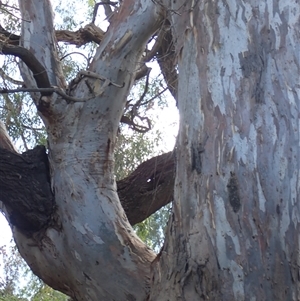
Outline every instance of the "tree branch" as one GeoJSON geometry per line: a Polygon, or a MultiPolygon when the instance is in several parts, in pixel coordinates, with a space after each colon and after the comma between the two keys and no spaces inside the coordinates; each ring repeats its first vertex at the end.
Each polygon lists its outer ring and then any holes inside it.
{"type": "Polygon", "coordinates": [[[80,72],[79,70],[77,77],[73,80],[78,81],[79,81],[84,77],[88,77],[96,79],[98,79],[104,82],[101,87],[101,90],[96,93],[98,94],[96,94],[92,91],[93,96],[86,98],[79,98],[73,97],[65,93],[65,92],[62,88],[58,87],[52,87],[54,86],[43,88],[44,87],[38,88],[25,88],[9,89],[3,88],[5,89],[0,89],[0,94],[16,93],[21,92],[40,92],[42,96],[45,95],[50,95],[55,92],[59,95],[64,99],[71,102],[84,102],[99,96],[103,93],[106,87],[111,85],[116,87],[121,88],[124,86],[124,82],[122,85],[112,82],[108,79],[101,76],[95,73],[89,71],[81,70],[80,72]]]}
{"type": "MultiPolygon", "coordinates": [[[[105,32],[95,25],[95,24],[91,23],[85,26],[85,27],[73,32],[69,30],[56,30],[55,32],[56,40],[59,42],[63,42],[75,45],[79,47],[91,42],[94,42],[98,44],[102,41],[105,32]]],[[[16,35],[8,31],[0,25],[0,36],[3,36],[7,38],[7,42],[12,45],[19,45],[20,37],[19,35],[16,35]]]]}
{"type": "Polygon", "coordinates": [[[120,200],[131,225],[141,222],[161,208],[173,200],[174,176],[175,176],[174,161],[174,156],[173,152],[169,152],[156,157],[154,157],[142,163],[134,172],[124,179],[117,182],[118,192],[120,200]]]}
{"type": "Polygon", "coordinates": [[[102,41],[105,32],[95,25],[95,24],[92,23],[88,24],[83,28],[80,28],[80,29],[74,32],[67,30],[56,30],[55,32],[56,38],[58,42],[66,42],[66,43],[75,45],[78,47],[82,46],[90,42],[94,42],[98,44],[102,41]]]}
{"type": "MultiPolygon", "coordinates": [[[[175,61],[174,52],[172,49],[172,39],[170,30],[165,27],[159,31],[156,42],[150,51],[146,55],[143,60],[145,62],[149,62],[156,54],[158,57],[158,61],[170,91],[173,96],[176,97],[177,77],[174,61],[175,61]]],[[[88,43],[93,42],[100,44],[104,36],[105,32],[98,27],[93,22],[76,31],[64,30],[56,30],[55,33],[57,41],[62,42],[80,47],[88,43]]],[[[8,38],[7,42],[12,45],[18,45],[19,43],[20,36],[14,34],[7,31],[0,24],[0,36],[2,35],[8,38]]],[[[147,75],[149,68],[143,63],[140,69],[137,71],[135,81],[147,75]]],[[[96,8],[98,9],[99,5],[107,5],[107,3],[101,2],[100,3],[96,3],[94,13],[96,13],[96,8]]],[[[114,2],[109,2],[109,4],[114,4],[114,2]]]]}
{"type": "Polygon", "coordinates": [[[9,89],[3,88],[5,89],[0,89],[0,94],[16,93],[23,92],[39,92],[43,95],[51,95],[52,93],[56,93],[61,96],[61,97],[67,101],[72,102],[85,102],[96,97],[98,95],[94,95],[88,98],[78,98],[67,95],[61,88],[55,87],[50,87],[48,88],[25,88],[9,89]]]}
{"type": "Polygon", "coordinates": [[[112,13],[112,9],[111,9],[110,5],[114,6],[118,5],[119,2],[115,1],[102,0],[102,2],[100,2],[96,3],[94,7],[93,14],[92,23],[94,23],[96,19],[98,9],[100,5],[103,5],[104,7],[106,18],[109,19],[112,13]]]}
{"type": "MultiPolygon", "coordinates": [[[[0,39],[0,49],[2,53],[8,55],[12,55],[20,58],[27,66],[31,71],[38,87],[41,88],[50,88],[51,86],[47,73],[44,67],[29,50],[23,47],[10,44],[5,41],[6,40],[0,39]]],[[[51,92],[43,92],[42,96],[43,95],[51,95],[51,92]]]]}
{"type": "MultiPolygon", "coordinates": [[[[31,22],[22,22],[21,33],[21,37],[18,44],[29,51],[43,67],[39,72],[35,72],[34,68],[28,64],[28,60],[24,65],[24,57],[22,57],[19,66],[21,74],[27,88],[33,88],[37,86],[40,88],[47,88],[51,86],[57,86],[62,88],[66,88],[66,84],[62,69],[62,64],[59,60],[53,23],[53,13],[50,1],[26,0],[28,1],[19,1],[19,6],[22,18],[31,22]],[[45,78],[38,83],[36,76],[41,76],[41,73],[45,78]],[[31,72],[33,72],[35,76],[33,78],[31,72]],[[46,82],[46,74],[48,79],[46,82]]],[[[39,98],[39,94],[32,94],[35,103],[38,103],[39,98]]],[[[44,112],[44,123],[50,115],[44,112]]],[[[51,116],[55,115],[52,105],[51,116]]],[[[54,98],[52,102],[56,102],[54,98]]]]}

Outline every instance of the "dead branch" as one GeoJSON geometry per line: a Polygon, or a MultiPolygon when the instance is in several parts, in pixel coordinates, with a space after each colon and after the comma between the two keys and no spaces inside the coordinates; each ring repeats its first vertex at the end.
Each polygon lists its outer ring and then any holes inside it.
{"type": "Polygon", "coordinates": [[[173,200],[174,179],[175,173],[174,154],[173,152],[169,152],[150,159],[144,162],[130,175],[124,179],[117,182],[118,192],[122,205],[126,213],[130,223],[133,225],[142,221],[173,200]]]}
{"type": "Polygon", "coordinates": [[[68,44],[78,45],[76,46],[78,47],[82,46],[90,42],[94,42],[98,44],[102,41],[105,32],[98,27],[92,23],[88,24],[83,28],[80,28],[80,29],[74,32],[67,30],[56,30],[55,32],[56,38],[58,42],[64,42],[68,44]]]}

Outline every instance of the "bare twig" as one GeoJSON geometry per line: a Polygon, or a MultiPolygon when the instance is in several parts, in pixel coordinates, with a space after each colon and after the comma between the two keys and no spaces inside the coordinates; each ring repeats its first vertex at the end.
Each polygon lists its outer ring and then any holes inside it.
{"type": "Polygon", "coordinates": [[[11,6],[7,4],[5,4],[0,1],[0,8],[1,10],[11,15],[16,18],[26,22],[31,22],[28,20],[26,20],[22,18],[17,16],[8,10],[2,7],[1,6],[5,6],[5,7],[19,11],[19,9],[17,7],[11,6]]]}
{"type": "Polygon", "coordinates": [[[89,64],[89,60],[83,53],[79,52],[75,52],[77,51],[69,53],[68,53],[62,57],[60,58],[60,62],[61,61],[67,57],[73,54],[78,54],[82,56],[86,59],[87,63],[87,66],[89,64]]]}
{"type": "Polygon", "coordinates": [[[146,95],[148,91],[149,85],[149,78],[151,70],[151,68],[149,68],[148,71],[147,76],[146,74],[145,86],[144,90],[138,101],[136,102],[135,106],[139,106],[143,100],[146,95]]]}
{"type": "MultiPolygon", "coordinates": [[[[101,76],[96,73],[90,71],[82,70],[80,71],[79,71],[78,75],[80,75],[92,78],[99,79],[103,81],[104,81],[108,80],[106,78],[101,76]]],[[[119,88],[123,88],[124,87],[124,83],[121,85],[110,81],[109,85],[112,85],[119,88]]]]}
{"type": "Polygon", "coordinates": [[[26,139],[25,139],[23,131],[21,131],[20,135],[23,142],[24,148],[25,146],[25,150],[28,151],[29,149],[26,142],[26,139]]]}
{"type": "Polygon", "coordinates": [[[29,130],[36,131],[42,131],[45,129],[43,128],[37,128],[30,126],[28,126],[22,123],[22,127],[29,130]]]}
{"type": "Polygon", "coordinates": [[[167,90],[168,90],[168,87],[166,87],[154,96],[145,102],[141,104],[144,105],[150,102],[161,95],[167,90]]]}
{"type": "Polygon", "coordinates": [[[5,7],[19,11],[19,8],[14,6],[9,5],[6,3],[2,3],[2,1],[0,1],[0,8],[1,6],[5,6],[5,7]]]}
{"type": "Polygon", "coordinates": [[[24,83],[23,81],[19,81],[12,78],[6,74],[2,68],[0,68],[0,74],[2,77],[4,79],[16,85],[23,85],[24,83]]]}
{"type": "Polygon", "coordinates": [[[62,88],[57,87],[43,88],[27,88],[7,89],[0,89],[0,94],[14,93],[23,92],[39,92],[43,95],[50,95],[54,93],[56,93],[62,97],[64,99],[71,102],[85,102],[99,96],[103,94],[105,88],[111,84],[110,80],[106,79],[100,89],[97,93],[97,94],[85,99],[83,98],[78,98],[70,96],[65,93],[62,88]]]}
{"type": "Polygon", "coordinates": [[[147,117],[135,116],[133,116],[138,118],[142,121],[146,120],[146,121],[148,125],[149,126],[145,126],[135,123],[132,118],[131,120],[128,116],[123,115],[121,118],[120,122],[127,124],[131,128],[136,131],[140,133],[144,133],[148,132],[151,128],[151,122],[149,118],[147,117]]]}
{"type": "Polygon", "coordinates": [[[96,19],[98,9],[100,5],[102,5],[104,6],[105,14],[107,18],[108,19],[109,19],[112,13],[112,9],[111,9],[110,5],[115,6],[119,3],[115,1],[108,1],[104,0],[101,2],[99,2],[95,4],[93,14],[92,23],[94,23],[96,19]]]}

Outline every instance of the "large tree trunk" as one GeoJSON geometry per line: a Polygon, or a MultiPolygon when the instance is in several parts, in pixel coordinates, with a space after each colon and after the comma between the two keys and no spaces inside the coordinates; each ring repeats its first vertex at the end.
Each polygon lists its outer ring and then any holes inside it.
{"type": "Polygon", "coordinates": [[[7,45],[4,50],[20,57],[26,63],[21,66],[22,75],[27,87],[50,88],[54,85],[59,93],[42,92],[42,98],[38,92],[32,96],[46,125],[48,134],[49,158],[52,190],[55,197],[55,212],[52,217],[52,221],[39,231],[31,232],[25,231],[18,225],[13,228],[13,233],[18,249],[33,271],[49,285],[71,296],[76,300],[145,300],[149,290],[150,263],[156,255],[143,244],[135,234],[130,225],[118,198],[114,174],[113,153],[117,131],[129,91],[133,83],[138,64],[150,36],[157,30],[162,16],[160,12],[161,8],[150,1],[136,5],[135,1],[125,0],[118,12],[112,18],[109,32],[103,40],[86,75],[80,74],[71,88],[71,93],[67,99],[60,97],[65,87],[60,65],[55,48],[56,43],[55,39],[50,2],[35,0],[19,1],[23,21],[22,32],[20,41],[23,48],[7,45]],[[28,57],[29,52],[45,67],[44,73],[37,69],[28,57]],[[47,80],[41,79],[40,72],[47,80]]]}
{"type": "MultiPolygon", "coordinates": [[[[55,50],[54,30],[49,17],[51,13],[48,1],[20,0],[23,22],[21,43],[45,68],[50,84],[39,77],[30,60],[26,62],[27,52],[23,49],[14,49],[14,55],[25,58],[22,73],[27,87],[47,88],[51,83],[59,93],[50,94],[49,90],[32,95],[46,125],[49,136],[49,154],[52,191],[55,205],[51,220],[39,218],[34,227],[44,226],[38,231],[28,231],[18,224],[13,229],[14,237],[21,253],[35,273],[47,283],[78,300],[192,300],[300,300],[299,254],[300,250],[299,225],[300,164],[299,83],[299,27],[300,7],[298,2],[270,1],[265,2],[232,0],[198,1],[167,1],[162,5],[150,0],[141,1],[125,0],[112,18],[110,27],[101,43],[88,73],[81,73],[73,84],[67,99],[62,97],[65,84],[55,50]],[[176,153],[177,163],[173,211],[163,249],[157,257],[134,234],[119,202],[114,179],[113,153],[118,124],[146,42],[163,21],[160,12],[164,7],[168,13],[178,60],[178,99],[180,114],[180,129],[176,153]]],[[[2,49],[9,54],[11,46],[2,49]]]]}
{"type": "Polygon", "coordinates": [[[155,281],[150,300],[300,300],[299,254],[300,238],[299,185],[300,181],[299,130],[299,111],[300,105],[299,84],[300,44],[299,27],[300,7],[298,2],[270,1],[219,1],[177,1],[172,7],[172,21],[178,56],[180,125],[177,154],[177,168],[172,223],[169,228],[166,242],[156,265],[155,281]]]}

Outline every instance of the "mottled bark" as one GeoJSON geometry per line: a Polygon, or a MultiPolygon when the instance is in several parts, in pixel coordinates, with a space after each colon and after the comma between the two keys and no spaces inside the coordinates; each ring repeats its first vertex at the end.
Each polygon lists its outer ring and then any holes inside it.
{"type": "Polygon", "coordinates": [[[265,1],[238,1],[178,1],[167,4],[171,11],[170,15],[178,58],[179,80],[178,93],[180,116],[175,187],[172,222],[169,227],[166,242],[160,256],[155,262],[154,282],[150,300],[300,300],[299,259],[299,228],[300,213],[299,209],[300,157],[299,114],[300,100],[299,89],[300,37],[298,33],[300,12],[299,2],[265,1]]]}

